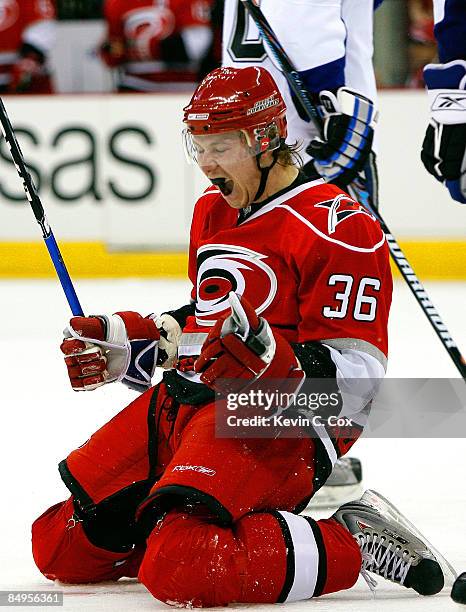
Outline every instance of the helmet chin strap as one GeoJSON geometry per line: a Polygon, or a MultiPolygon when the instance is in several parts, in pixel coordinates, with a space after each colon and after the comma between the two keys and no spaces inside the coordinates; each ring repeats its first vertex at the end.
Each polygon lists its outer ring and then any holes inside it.
{"type": "Polygon", "coordinates": [[[261,167],[260,162],[261,156],[264,154],[261,152],[256,155],[256,164],[261,174],[259,186],[252,203],[256,202],[263,194],[265,189],[269,174],[272,169],[277,162],[278,158],[278,154],[279,150],[276,149],[272,152],[273,158],[271,165],[265,168],[261,167]]]}

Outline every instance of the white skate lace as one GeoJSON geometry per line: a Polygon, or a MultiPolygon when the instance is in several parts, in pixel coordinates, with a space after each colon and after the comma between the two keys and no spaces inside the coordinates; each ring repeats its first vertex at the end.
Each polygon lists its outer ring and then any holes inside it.
{"type": "Polygon", "coordinates": [[[362,554],[362,563],[361,574],[367,583],[373,593],[378,583],[367,572],[373,572],[385,578],[403,585],[410,567],[415,559],[409,552],[385,537],[374,533],[360,533],[355,535],[362,554]]]}

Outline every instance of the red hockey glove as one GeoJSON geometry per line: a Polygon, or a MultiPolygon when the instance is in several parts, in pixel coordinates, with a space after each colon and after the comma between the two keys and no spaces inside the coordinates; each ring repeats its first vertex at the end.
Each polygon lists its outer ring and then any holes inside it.
{"type": "Polygon", "coordinates": [[[73,317],[64,332],[65,338],[61,345],[61,350],[66,355],[65,360],[73,390],[92,390],[107,383],[120,380],[126,385],[139,391],[143,391],[151,386],[151,379],[156,366],[171,367],[176,357],[177,344],[181,331],[175,320],[169,315],[163,315],[156,320],[154,315],[144,318],[136,312],[118,312],[111,316],[73,317]]]}
{"type": "Polygon", "coordinates": [[[195,370],[201,373],[201,380],[209,387],[221,393],[226,393],[232,390],[228,379],[237,379],[233,389],[238,392],[260,378],[277,379],[287,379],[296,378],[295,391],[299,388],[304,378],[304,374],[289,343],[276,332],[273,332],[265,319],[259,318],[250,304],[231,292],[229,296],[231,315],[216,322],[202,348],[202,352],[195,363],[195,370]],[[244,379],[244,385],[240,383],[244,379]]]}

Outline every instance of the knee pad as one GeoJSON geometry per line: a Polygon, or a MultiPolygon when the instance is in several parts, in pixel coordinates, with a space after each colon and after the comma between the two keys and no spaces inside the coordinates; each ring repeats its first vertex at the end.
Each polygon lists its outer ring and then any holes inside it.
{"type": "Polygon", "coordinates": [[[215,523],[210,516],[198,509],[191,512],[172,511],[157,525],[147,540],[147,548],[137,577],[157,599],[166,603],[191,607],[225,606],[234,602],[263,603],[277,603],[286,574],[286,548],[280,527],[275,517],[268,513],[250,513],[230,527],[223,527],[215,523]]]}
{"type": "Polygon", "coordinates": [[[239,575],[235,570],[233,548],[236,552],[237,546],[231,529],[223,528],[207,519],[184,512],[173,511],[167,515],[153,531],[147,541],[147,548],[139,570],[138,579],[152,594],[157,599],[165,603],[187,607],[197,607],[225,605],[238,599],[239,575]]]}
{"type": "Polygon", "coordinates": [[[141,501],[146,497],[151,485],[149,481],[142,481],[133,484],[101,501],[91,507],[83,509],[78,501],[74,499],[74,516],[80,523],[87,537],[92,544],[100,548],[115,552],[125,552],[130,551],[137,545],[143,545],[145,541],[145,533],[135,520],[136,510],[141,501]]]}

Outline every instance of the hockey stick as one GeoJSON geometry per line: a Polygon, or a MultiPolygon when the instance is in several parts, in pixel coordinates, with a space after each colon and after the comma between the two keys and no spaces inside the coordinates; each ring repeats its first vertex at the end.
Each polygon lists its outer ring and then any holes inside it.
{"type": "Polygon", "coordinates": [[[11,155],[18,174],[23,183],[23,187],[36,219],[41,228],[43,237],[50,256],[63,289],[69,305],[74,316],[83,316],[83,312],[70,277],[67,270],[55,238],[46,218],[42,204],[33,180],[26,167],[24,159],[2,100],[0,98],[0,116],[1,130],[10,150],[11,155]]]}
{"type": "MultiPolygon", "coordinates": [[[[378,211],[374,209],[366,197],[364,205],[374,217],[378,220],[385,235],[392,258],[417,301],[458,370],[463,378],[466,379],[466,362],[420,281],[417,277],[396,240],[378,211]]],[[[252,0],[241,0],[249,13],[280,68],[290,87],[295,94],[302,108],[322,135],[323,122],[300,77],[287,54],[279,42],[273,30],[257,4],[252,0]]]]}
{"type": "Polygon", "coordinates": [[[323,120],[315,106],[311,100],[299,74],[282,46],[260,8],[253,0],[242,0],[245,7],[254,21],[262,37],[271,51],[290,87],[295,95],[302,109],[313,122],[318,129],[321,136],[323,131],[323,120]]]}

